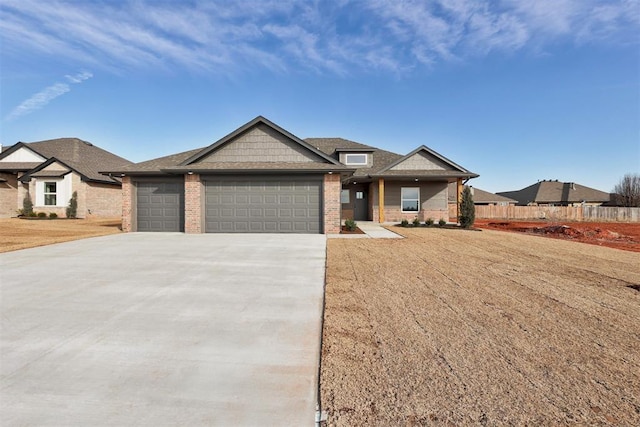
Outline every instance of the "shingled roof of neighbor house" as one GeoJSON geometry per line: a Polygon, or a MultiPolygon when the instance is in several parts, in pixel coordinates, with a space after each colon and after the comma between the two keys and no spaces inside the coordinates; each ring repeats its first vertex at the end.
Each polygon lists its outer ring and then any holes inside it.
{"type": "Polygon", "coordinates": [[[588,187],[572,182],[563,182],[548,180],[543,180],[517,191],[499,192],[497,194],[518,200],[519,205],[526,205],[532,203],[544,204],[555,203],[559,204],[589,202],[594,203],[604,203],[610,201],[610,194],[599,190],[588,187]]]}
{"type": "MultiPolygon", "coordinates": [[[[27,143],[19,142],[1,152],[0,159],[8,156],[22,147],[27,148],[47,159],[40,163],[27,162],[22,165],[31,167],[18,170],[36,169],[34,173],[45,163],[50,164],[52,159],[58,160],[67,167],[81,175],[83,180],[110,183],[118,183],[118,180],[104,175],[99,171],[117,168],[133,163],[128,160],[114,154],[83,140],[76,138],[60,138],[56,139],[27,143]]],[[[5,170],[17,164],[12,163],[0,163],[0,169],[5,170]]],[[[29,173],[24,178],[28,179],[29,173]]]]}
{"type": "MultiPolygon", "coordinates": [[[[472,190],[472,196],[474,203],[479,204],[493,204],[506,203],[515,204],[519,201],[483,190],[473,186],[469,186],[472,190]]],[[[457,194],[456,193],[456,183],[449,183],[448,199],[449,203],[455,203],[457,194]]]]}

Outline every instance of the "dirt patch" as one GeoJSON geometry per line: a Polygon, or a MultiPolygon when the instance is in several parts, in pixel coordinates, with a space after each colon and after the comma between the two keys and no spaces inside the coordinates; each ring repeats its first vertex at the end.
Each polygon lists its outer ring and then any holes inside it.
{"type": "Polygon", "coordinates": [[[345,225],[341,226],[341,234],[366,234],[358,227],[356,227],[355,230],[349,230],[345,225]]]}
{"type": "Polygon", "coordinates": [[[6,252],[85,238],[120,233],[121,220],[112,218],[108,219],[68,219],[46,220],[32,220],[12,218],[8,219],[0,219],[0,252],[6,252]]]}
{"type": "Polygon", "coordinates": [[[484,220],[476,220],[475,226],[479,228],[525,233],[553,238],[564,239],[585,243],[631,251],[640,252],[640,223],[605,223],[583,222],[567,222],[555,223],[536,221],[538,222],[508,221],[484,220]]]}
{"type": "Polygon", "coordinates": [[[393,229],[406,239],[329,239],[328,246],[326,298],[321,377],[321,400],[330,426],[448,425],[640,425],[640,292],[627,286],[640,283],[640,263],[637,253],[489,230],[477,231],[429,229],[393,229]]]}

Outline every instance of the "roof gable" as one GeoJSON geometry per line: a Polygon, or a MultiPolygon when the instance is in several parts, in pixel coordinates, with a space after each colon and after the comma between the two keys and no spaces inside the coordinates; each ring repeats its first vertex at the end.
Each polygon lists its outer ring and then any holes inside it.
{"type": "Polygon", "coordinates": [[[180,166],[201,165],[207,163],[301,163],[321,163],[339,165],[339,162],[261,116],[258,117],[182,162],[180,166]]]}
{"type": "Polygon", "coordinates": [[[450,165],[431,155],[430,155],[422,150],[402,160],[394,166],[387,170],[454,170],[450,165]]]}
{"type": "Polygon", "coordinates": [[[47,158],[39,154],[32,149],[28,147],[25,143],[19,142],[0,154],[0,162],[5,163],[9,162],[16,163],[39,163],[45,161],[47,158]]]}
{"type": "Polygon", "coordinates": [[[465,174],[470,174],[471,172],[460,166],[436,152],[423,145],[408,154],[391,163],[386,167],[380,170],[380,173],[391,171],[418,171],[422,170],[427,171],[437,170],[444,171],[459,172],[465,174]]]}
{"type": "MultiPolygon", "coordinates": [[[[5,160],[5,164],[16,163],[7,161],[13,159],[15,155],[37,157],[39,162],[21,162],[24,166],[28,165],[32,167],[19,169],[29,171],[26,177],[31,176],[49,166],[54,162],[58,162],[81,176],[83,181],[92,181],[113,184],[119,184],[118,180],[105,176],[99,172],[103,169],[110,169],[132,163],[125,159],[77,138],[60,138],[56,139],[28,143],[20,142],[0,154],[0,159],[5,160]]],[[[5,165],[0,164],[0,168],[5,165]]]]}

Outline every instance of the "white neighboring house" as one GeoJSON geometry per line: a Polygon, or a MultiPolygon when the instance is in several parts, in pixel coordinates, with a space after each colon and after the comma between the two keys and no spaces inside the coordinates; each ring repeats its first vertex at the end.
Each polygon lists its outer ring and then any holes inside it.
{"type": "Polygon", "coordinates": [[[73,193],[77,191],[78,201],[77,217],[82,218],[91,216],[112,217],[120,217],[122,208],[121,185],[119,178],[108,176],[100,173],[101,170],[132,164],[127,160],[77,138],[62,138],[29,143],[19,142],[12,146],[2,149],[0,153],[0,217],[15,217],[23,206],[24,198],[29,195],[33,203],[33,208],[35,212],[55,213],[63,218],[73,193]]]}

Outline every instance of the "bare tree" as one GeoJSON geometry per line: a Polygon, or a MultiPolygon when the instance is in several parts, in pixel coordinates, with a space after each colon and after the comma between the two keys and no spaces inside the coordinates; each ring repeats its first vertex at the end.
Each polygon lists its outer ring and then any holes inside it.
{"type": "Polygon", "coordinates": [[[615,186],[613,191],[616,195],[616,200],[617,204],[627,207],[640,207],[640,174],[636,173],[629,173],[624,175],[616,186],[615,186]]]}

